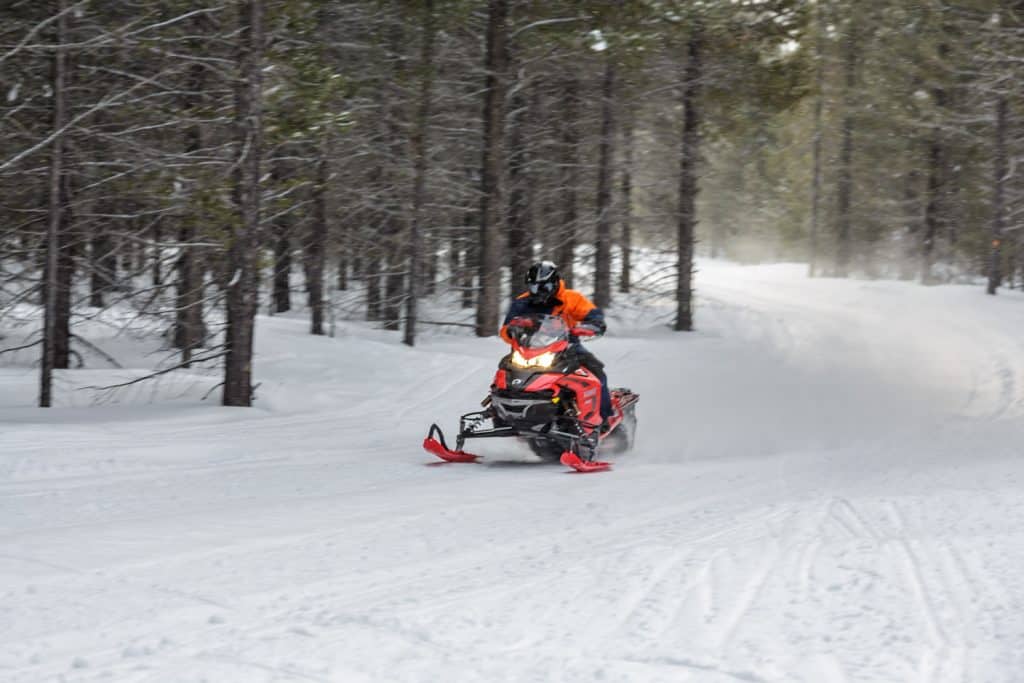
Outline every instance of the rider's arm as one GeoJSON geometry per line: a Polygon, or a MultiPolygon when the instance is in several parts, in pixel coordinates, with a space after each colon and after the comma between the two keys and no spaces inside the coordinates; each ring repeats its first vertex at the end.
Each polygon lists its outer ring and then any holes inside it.
{"type": "Polygon", "coordinates": [[[508,325],[511,320],[516,317],[523,316],[528,314],[528,304],[526,299],[517,298],[512,301],[509,307],[500,331],[500,335],[503,340],[511,345],[513,340],[508,331],[508,325]]]}
{"type": "Polygon", "coordinates": [[[584,317],[581,322],[582,325],[592,327],[602,336],[605,332],[607,327],[602,309],[595,306],[584,317]]]}
{"type": "Polygon", "coordinates": [[[571,318],[576,321],[576,325],[583,325],[591,327],[601,334],[607,330],[603,311],[582,294],[574,290],[567,290],[566,302],[571,318]]]}

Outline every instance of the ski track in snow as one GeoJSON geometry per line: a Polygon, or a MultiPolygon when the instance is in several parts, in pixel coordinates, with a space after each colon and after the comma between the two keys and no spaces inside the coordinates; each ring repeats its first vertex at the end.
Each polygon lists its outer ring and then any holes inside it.
{"type": "Polygon", "coordinates": [[[559,465],[434,465],[418,445],[433,420],[452,432],[459,414],[476,409],[502,350],[496,342],[436,336],[412,351],[390,341],[309,338],[303,320],[260,319],[257,361],[263,399],[252,412],[184,404],[35,411],[0,409],[0,681],[53,681],[677,681],[1010,683],[1024,672],[1024,492],[1024,300],[1016,295],[987,299],[974,288],[805,280],[798,266],[741,267],[705,261],[698,279],[700,332],[685,337],[654,329],[606,339],[593,348],[607,362],[611,379],[640,392],[638,451],[617,459],[613,473],[568,477],[559,465]]]}

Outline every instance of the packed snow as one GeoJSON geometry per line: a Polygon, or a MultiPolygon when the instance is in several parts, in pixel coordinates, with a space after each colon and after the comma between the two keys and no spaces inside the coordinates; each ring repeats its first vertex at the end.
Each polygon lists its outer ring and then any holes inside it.
{"type": "Polygon", "coordinates": [[[143,375],[141,369],[88,369],[60,373],[59,409],[35,410],[36,371],[26,366],[0,368],[0,678],[6,682],[532,681],[1013,682],[1024,678],[1024,300],[1018,292],[988,298],[978,287],[806,279],[804,265],[741,266],[705,260],[698,275],[698,333],[677,334],[621,302],[607,337],[590,348],[607,363],[611,381],[640,393],[638,446],[604,474],[570,474],[558,465],[495,461],[473,464],[436,463],[419,447],[431,421],[453,432],[459,414],[477,408],[504,348],[498,340],[437,332],[409,350],[392,334],[342,322],[336,338],[312,337],[299,317],[260,317],[257,336],[257,408],[217,408],[212,374],[178,374],[107,395],[73,390],[143,375]]]}

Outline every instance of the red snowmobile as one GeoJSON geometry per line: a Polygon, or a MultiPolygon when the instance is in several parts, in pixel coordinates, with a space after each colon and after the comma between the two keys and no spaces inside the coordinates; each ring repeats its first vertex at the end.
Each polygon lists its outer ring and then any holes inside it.
{"type": "Polygon", "coordinates": [[[625,387],[610,390],[615,413],[603,430],[600,412],[600,379],[583,365],[571,342],[596,336],[595,331],[585,327],[569,328],[560,316],[545,316],[512,320],[509,327],[518,331],[513,336],[512,352],[501,360],[488,397],[482,403],[484,410],[462,415],[454,451],[448,447],[441,429],[433,423],[423,444],[427,451],[448,462],[477,462],[481,457],[463,450],[468,439],[515,438],[525,442],[534,454],[547,461],[557,461],[578,471],[586,472],[608,470],[612,464],[595,460],[598,448],[615,453],[627,451],[633,446],[636,426],[635,406],[639,396],[625,387]]]}

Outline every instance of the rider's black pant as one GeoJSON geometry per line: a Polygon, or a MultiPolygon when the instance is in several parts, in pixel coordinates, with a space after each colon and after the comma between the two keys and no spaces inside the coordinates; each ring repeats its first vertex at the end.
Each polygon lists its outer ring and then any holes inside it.
{"type": "Polygon", "coordinates": [[[604,364],[598,359],[588,350],[577,344],[575,349],[581,364],[596,375],[601,383],[601,405],[600,409],[602,418],[607,419],[611,417],[614,413],[607,379],[604,369],[604,364]]]}

